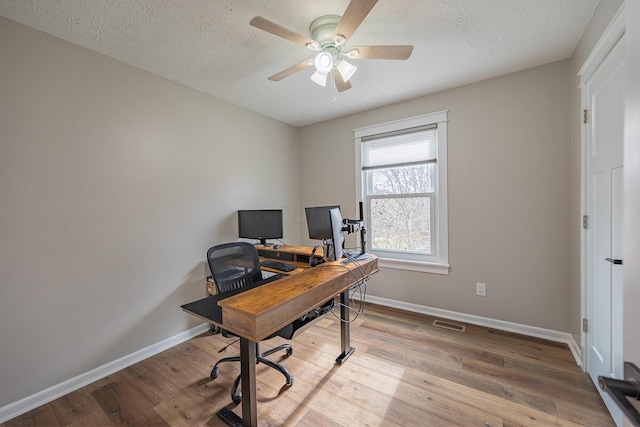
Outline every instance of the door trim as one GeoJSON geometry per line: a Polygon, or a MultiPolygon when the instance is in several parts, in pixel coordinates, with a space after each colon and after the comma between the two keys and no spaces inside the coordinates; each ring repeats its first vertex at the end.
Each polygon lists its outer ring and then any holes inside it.
{"type": "Polygon", "coordinates": [[[578,73],[580,77],[580,87],[582,88],[585,81],[589,79],[596,69],[602,62],[608,53],[625,33],[625,26],[624,3],[623,3],[596,44],[581,68],[578,73]]]}

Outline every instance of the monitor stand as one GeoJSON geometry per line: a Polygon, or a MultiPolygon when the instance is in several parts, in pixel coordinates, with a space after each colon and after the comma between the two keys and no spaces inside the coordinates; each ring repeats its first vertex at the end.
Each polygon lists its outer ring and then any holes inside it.
{"type": "Polygon", "coordinates": [[[362,253],[355,255],[349,257],[351,258],[347,258],[341,261],[342,264],[348,264],[346,263],[361,261],[370,259],[370,255],[369,254],[365,252],[366,253],[362,253]]]}

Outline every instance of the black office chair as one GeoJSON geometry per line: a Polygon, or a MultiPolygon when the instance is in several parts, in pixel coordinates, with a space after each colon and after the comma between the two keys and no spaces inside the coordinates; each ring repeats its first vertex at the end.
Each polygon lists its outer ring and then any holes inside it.
{"type": "MultiPolygon", "coordinates": [[[[209,266],[216,285],[217,293],[222,294],[245,287],[263,280],[258,253],[254,246],[245,242],[234,242],[215,246],[209,249],[207,255],[209,266]]],[[[335,303],[332,298],[315,310],[287,325],[269,336],[265,340],[278,336],[290,340],[293,336],[295,331],[321,315],[331,311],[335,303]]],[[[293,347],[289,344],[283,344],[261,353],[256,342],[256,363],[263,363],[281,372],[285,376],[287,386],[292,386],[293,378],[287,369],[283,366],[267,359],[265,357],[285,349],[287,357],[293,353],[293,347]]],[[[240,356],[224,357],[215,363],[211,372],[211,379],[218,378],[219,373],[218,364],[226,362],[240,362],[240,356]]],[[[234,382],[231,391],[232,401],[237,404],[241,402],[242,394],[237,390],[241,380],[240,374],[234,382]]],[[[222,334],[226,337],[235,335],[222,329],[222,334]]]]}

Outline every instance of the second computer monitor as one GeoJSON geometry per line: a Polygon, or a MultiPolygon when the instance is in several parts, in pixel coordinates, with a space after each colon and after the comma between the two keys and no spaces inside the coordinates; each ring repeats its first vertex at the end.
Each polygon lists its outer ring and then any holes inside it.
{"type": "Polygon", "coordinates": [[[333,252],[333,260],[340,260],[343,255],[343,248],[344,238],[342,232],[342,218],[341,213],[339,208],[330,209],[330,219],[332,230],[333,252]]]}
{"type": "Polygon", "coordinates": [[[308,230],[310,239],[317,240],[325,240],[333,238],[333,233],[331,221],[330,210],[334,208],[340,209],[340,205],[335,205],[331,206],[309,207],[305,208],[308,230]]]}

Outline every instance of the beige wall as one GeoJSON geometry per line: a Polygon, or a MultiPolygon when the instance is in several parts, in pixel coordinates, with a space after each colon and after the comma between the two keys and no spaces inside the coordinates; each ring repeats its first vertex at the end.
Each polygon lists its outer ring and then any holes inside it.
{"type": "Polygon", "coordinates": [[[570,83],[571,93],[570,115],[571,137],[571,154],[570,159],[571,181],[570,234],[570,305],[571,319],[570,330],[577,344],[581,342],[582,319],[581,304],[580,240],[581,234],[581,219],[583,210],[580,204],[581,196],[581,115],[581,93],[579,87],[580,82],[578,73],[595,45],[622,4],[622,0],[601,0],[586,30],[571,59],[570,83]]]}
{"type": "Polygon", "coordinates": [[[372,279],[368,288],[369,295],[565,332],[569,331],[570,288],[569,283],[570,133],[569,119],[570,83],[570,62],[566,60],[537,68],[301,128],[300,139],[301,200],[303,206],[337,203],[343,206],[344,216],[356,217],[353,129],[384,122],[442,110],[449,110],[448,139],[449,168],[448,172],[450,272],[448,276],[386,269],[372,279]],[[475,282],[487,283],[487,296],[483,298],[475,295],[475,282]]]}
{"type": "Polygon", "coordinates": [[[237,239],[236,209],[267,207],[286,209],[285,241],[299,242],[298,130],[16,23],[0,17],[0,326],[0,407],[10,403],[184,331],[200,323],[180,310],[179,305],[204,295],[205,253],[212,244],[237,239]]]}

